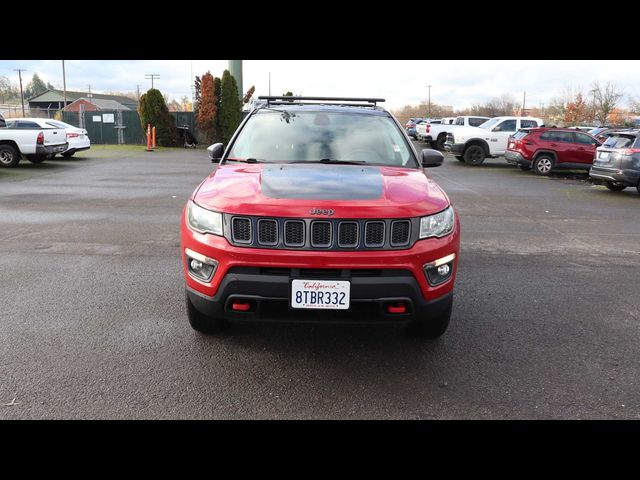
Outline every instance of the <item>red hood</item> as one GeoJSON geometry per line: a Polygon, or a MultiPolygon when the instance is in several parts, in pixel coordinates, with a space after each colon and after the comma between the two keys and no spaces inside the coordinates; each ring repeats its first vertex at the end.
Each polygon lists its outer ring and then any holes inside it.
{"type": "Polygon", "coordinates": [[[449,199],[436,183],[425,175],[422,170],[405,168],[349,165],[297,164],[255,164],[231,163],[219,166],[201,185],[193,197],[194,201],[205,208],[221,212],[261,216],[309,217],[311,208],[334,210],[334,218],[383,218],[416,217],[436,213],[449,206],[449,199]]]}

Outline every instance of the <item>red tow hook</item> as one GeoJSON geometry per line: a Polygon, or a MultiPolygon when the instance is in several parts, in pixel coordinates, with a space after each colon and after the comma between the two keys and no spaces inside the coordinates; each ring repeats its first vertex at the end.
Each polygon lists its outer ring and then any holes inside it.
{"type": "Polygon", "coordinates": [[[237,311],[249,311],[251,308],[251,304],[250,302],[240,301],[234,301],[232,304],[232,310],[237,311]]]}
{"type": "Polygon", "coordinates": [[[387,305],[387,309],[388,313],[397,314],[399,314],[406,313],[407,309],[405,305],[406,304],[391,304],[387,305]]]}

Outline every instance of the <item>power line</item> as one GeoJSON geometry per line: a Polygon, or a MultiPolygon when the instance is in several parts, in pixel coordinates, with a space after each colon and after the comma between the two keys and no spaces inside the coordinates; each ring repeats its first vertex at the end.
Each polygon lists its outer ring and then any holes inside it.
{"type": "Polygon", "coordinates": [[[145,78],[150,79],[151,79],[151,87],[153,90],[154,86],[154,79],[159,79],[161,75],[157,74],[145,74],[145,78]]]}
{"type": "Polygon", "coordinates": [[[23,89],[22,85],[21,72],[27,71],[24,69],[14,69],[15,72],[16,70],[19,74],[20,90],[21,94],[22,112],[23,118],[25,115],[24,100],[23,89]]]}

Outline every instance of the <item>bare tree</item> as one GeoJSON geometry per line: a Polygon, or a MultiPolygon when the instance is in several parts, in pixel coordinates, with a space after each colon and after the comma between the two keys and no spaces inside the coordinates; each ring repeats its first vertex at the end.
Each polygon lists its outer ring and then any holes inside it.
{"type": "Polygon", "coordinates": [[[616,87],[614,83],[608,82],[602,87],[597,80],[591,86],[591,104],[594,116],[600,123],[602,125],[606,125],[609,115],[615,108],[619,101],[623,96],[623,92],[616,87]]]}

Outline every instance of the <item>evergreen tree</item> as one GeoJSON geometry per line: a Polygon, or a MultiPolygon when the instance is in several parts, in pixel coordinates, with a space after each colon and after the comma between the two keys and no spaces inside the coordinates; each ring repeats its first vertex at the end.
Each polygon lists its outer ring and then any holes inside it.
{"type": "Polygon", "coordinates": [[[172,146],[177,144],[177,133],[173,116],[170,114],[162,94],[158,89],[149,89],[146,93],[141,96],[138,110],[143,128],[145,132],[149,123],[152,127],[156,126],[156,141],[159,146],[172,146]]]}
{"type": "Polygon", "coordinates": [[[38,95],[46,91],[47,87],[45,83],[41,80],[37,73],[34,73],[31,81],[27,85],[25,89],[25,99],[28,99],[38,95]]]}
{"type": "Polygon", "coordinates": [[[222,131],[220,123],[221,94],[221,79],[218,77],[214,77],[214,95],[216,99],[217,111],[218,113],[215,118],[215,126],[214,137],[216,141],[221,141],[222,136],[221,131],[222,131]]]}
{"type": "Polygon", "coordinates": [[[235,79],[228,70],[225,70],[222,77],[221,84],[221,94],[219,115],[220,119],[219,121],[221,132],[221,138],[223,143],[228,144],[235,131],[241,122],[241,99],[240,101],[237,85],[235,79]]]}

